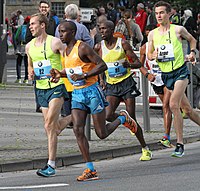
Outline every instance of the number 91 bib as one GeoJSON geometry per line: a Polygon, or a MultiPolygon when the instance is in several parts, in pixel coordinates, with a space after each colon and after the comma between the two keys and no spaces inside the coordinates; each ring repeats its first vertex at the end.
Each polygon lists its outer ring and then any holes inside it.
{"type": "Polygon", "coordinates": [[[124,59],[122,59],[115,62],[111,62],[107,63],[106,64],[108,68],[108,73],[110,77],[119,77],[125,75],[127,73],[127,69],[123,67],[122,63],[126,60],[124,59]]]}

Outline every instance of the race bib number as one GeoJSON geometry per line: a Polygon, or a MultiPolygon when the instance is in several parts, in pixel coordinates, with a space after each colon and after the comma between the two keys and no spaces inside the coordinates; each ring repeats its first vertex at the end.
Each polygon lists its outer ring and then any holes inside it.
{"type": "Polygon", "coordinates": [[[36,80],[40,80],[44,79],[51,78],[50,71],[52,68],[50,61],[51,60],[41,60],[43,61],[33,62],[33,66],[36,79],[36,80]]]}
{"type": "Polygon", "coordinates": [[[65,68],[66,73],[69,80],[72,85],[77,86],[81,86],[86,84],[84,83],[86,83],[84,79],[82,80],[74,81],[71,79],[71,75],[76,74],[82,75],[83,74],[82,69],[81,67],[77,67],[73,68],[65,68]]]}
{"type": "Polygon", "coordinates": [[[108,73],[110,77],[120,77],[126,74],[127,72],[127,68],[124,68],[122,64],[125,60],[126,59],[122,59],[120,60],[115,62],[111,62],[107,63],[106,64],[108,68],[108,73]]]}
{"type": "Polygon", "coordinates": [[[165,44],[167,45],[162,45],[158,47],[158,56],[157,60],[160,62],[164,62],[173,61],[175,60],[173,48],[173,45],[171,44],[165,44]]]}

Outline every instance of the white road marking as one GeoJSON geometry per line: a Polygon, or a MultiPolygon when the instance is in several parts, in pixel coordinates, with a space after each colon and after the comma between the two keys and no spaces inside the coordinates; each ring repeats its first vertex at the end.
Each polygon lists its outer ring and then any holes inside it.
{"type": "Polygon", "coordinates": [[[0,190],[4,190],[15,189],[28,189],[41,188],[45,188],[56,187],[60,187],[69,186],[69,184],[59,183],[57,184],[53,184],[39,185],[34,185],[20,186],[6,187],[0,187],[0,190]]]}

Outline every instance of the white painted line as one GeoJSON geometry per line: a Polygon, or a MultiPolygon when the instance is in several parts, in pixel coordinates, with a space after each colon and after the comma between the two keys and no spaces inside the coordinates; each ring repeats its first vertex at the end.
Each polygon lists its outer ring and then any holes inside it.
{"type": "Polygon", "coordinates": [[[39,185],[34,185],[24,186],[20,186],[6,187],[0,187],[0,190],[4,190],[17,189],[27,189],[42,188],[47,188],[56,187],[60,187],[69,186],[69,184],[59,183],[61,184],[53,184],[39,185]]]}

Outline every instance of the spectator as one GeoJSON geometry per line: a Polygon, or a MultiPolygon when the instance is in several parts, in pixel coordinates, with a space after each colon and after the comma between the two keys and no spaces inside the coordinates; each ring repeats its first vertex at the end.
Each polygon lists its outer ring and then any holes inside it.
{"type": "Polygon", "coordinates": [[[108,10],[107,15],[107,19],[110,20],[115,24],[116,24],[117,18],[117,12],[114,7],[114,4],[112,2],[108,2],[110,3],[107,3],[107,8],[108,10]]]}
{"type": "Polygon", "coordinates": [[[135,18],[135,22],[140,26],[141,31],[144,35],[145,32],[145,30],[147,19],[147,14],[144,9],[144,5],[143,3],[139,3],[137,6],[137,10],[135,18]]]}
{"type": "Polygon", "coordinates": [[[55,21],[56,25],[56,28],[60,23],[59,17],[57,15],[55,10],[52,10],[51,13],[51,18],[52,16],[55,21]]]}
{"type": "MultiPolygon", "coordinates": [[[[197,23],[196,23],[191,10],[185,10],[183,16],[183,20],[182,24],[192,36],[196,39],[197,39],[197,34],[196,36],[197,28],[197,23]]],[[[185,51],[185,54],[189,54],[190,52],[190,46],[189,41],[188,43],[185,39],[183,42],[183,44],[187,44],[187,51],[185,51]]]]}
{"type": "Polygon", "coordinates": [[[132,18],[132,11],[128,9],[124,11],[124,18],[120,19],[116,26],[115,27],[115,32],[119,32],[120,33],[124,36],[125,36],[126,40],[128,40],[132,47],[132,48],[137,49],[139,49],[139,46],[143,39],[143,36],[140,29],[139,25],[134,22],[132,18]]]}
{"type": "Polygon", "coordinates": [[[104,7],[102,6],[100,7],[99,7],[97,16],[105,15],[106,17],[106,11],[104,7]]]}
{"type": "Polygon", "coordinates": [[[18,28],[19,32],[20,31],[18,35],[18,39],[16,39],[17,43],[17,48],[18,52],[16,54],[17,57],[16,62],[16,64],[17,78],[15,82],[16,83],[22,83],[21,74],[21,69],[22,61],[24,61],[25,73],[25,74],[24,78],[23,83],[28,84],[28,61],[27,54],[25,52],[25,37],[27,29],[27,24],[28,24],[30,20],[30,16],[27,16],[24,20],[24,21],[23,25],[18,28]]]}
{"type": "MultiPolygon", "coordinates": [[[[50,6],[49,2],[45,0],[41,0],[39,3],[39,12],[44,15],[48,18],[48,24],[46,30],[47,34],[54,36],[55,34],[56,27],[56,23],[52,16],[50,14],[50,6]]],[[[29,23],[27,26],[26,42],[27,44],[31,39],[32,41],[33,37],[31,33],[29,27],[29,23]]]]}
{"type": "Polygon", "coordinates": [[[152,4],[148,4],[146,10],[148,14],[147,21],[147,22],[146,26],[151,25],[155,25],[153,26],[157,25],[157,21],[155,16],[155,12],[153,10],[153,5],[152,4]]]}
{"type": "Polygon", "coordinates": [[[196,34],[197,28],[197,23],[196,23],[194,18],[193,17],[192,11],[190,10],[185,10],[184,12],[183,19],[184,19],[182,23],[182,24],[187,30],[195,39],[197,38],[196,34]]]}
{"type": "Polygon", "coordinates": [[[11,15],[10,22],[9,21],[12,33],[12,42],[14,47],[14,51],[16,51],[17,47],[16,40],[15,39],[15,35],[17,30],[16,25],[17,27],[17,15],[14,11],[11,15]]]}
{"type": "MultiPolygon", "coordinates": [[[[65,17],[67,21],[69,20],[74,22],[76,24],[77,28],[77,32],[75,36],[76,39],[79,40],[80,40],[80,39],[88,44],[92,47],[94,46],[94,42],[89,33],[88,29],[82,24],[77,22],[76,20],[78,16],[79,12],[79,9],[77,5],[73,4],[70,4],[65,7],[65,17]]],[[[60,36],[59,37],[58,26],[55,33],[55,36],[59,38],[60,36]]]]}
{"type": "Polygon", "coordinates": [[[172,7],[171,11],[172,15],[170,16],[170,20],[172,24],[181,25],[181,21],[179,13],[178,12],[177,13],[178,9],[175,5],[174,7],[172,7]]]}

